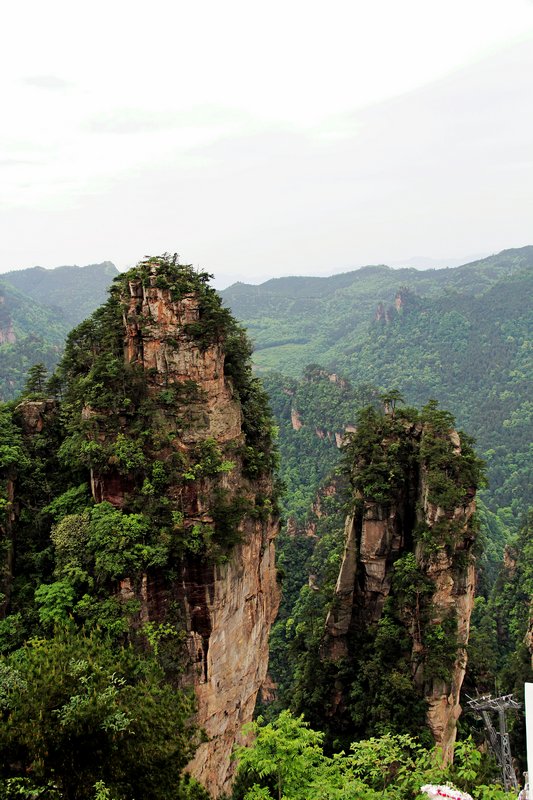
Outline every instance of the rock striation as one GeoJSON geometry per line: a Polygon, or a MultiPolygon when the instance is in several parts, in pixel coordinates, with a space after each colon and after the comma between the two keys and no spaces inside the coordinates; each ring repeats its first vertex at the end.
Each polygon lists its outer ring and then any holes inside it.
{"type": "MultiPolygon", "coordinates": [[[[471,453],[463,453],[460,436],[452,428],[441,427],[436,434],[430,422],[397,421],[390,424],[383,439],[374,441],[366,456],[359,448],[353,469],[356,475],[368,475],[378,446],[383,453],[404,450],[404,466],[400,476],[389,485],[388,497],[379,500],[356,478],[353,512],[346,519],[344,552],[331,609],[327,617],[322,652],[323,663],[356,660],[358,644],[369,630],[376,632],[385,612],[390,616],[390,602],[394,603],[395,621],[398,625],[398,657],[405,657],[413,689],[426,702],[426,722],[446,761],[452,761],[457,719],[461,712],[459,697],[466,666],[466,649],[475,589],[475,559],[471,552],[475,534],[475,487],[468,485],[468,468],[461,472],[471,453]],[[406,575],[409,567],[409,585],[400,585],[396,566],[401,564],[406,575]],[[441,472],[450,476],[446,498],[442,492],[441,472]],[[435,647],[442,647],[441,664],[435,654],[435,647]],[[401,644],[402,632],[407,635],[408,647],[401,644]]],[[[348,688],[337,681],[332,696],[332,715],[342,713],[348,688]]],[[[394,464],[391,459],[386,466],[389,474],[394,475],[394,464]]]]}
{"type": "MultiPolygon", "coordinates": [[[[141,607],[136,625],[168,623],[178,616],[185,633],[183,685],[193,685],[197,696],[197,722],[207,736],[187,769],[216,797],[230,789],[233,766],[230,756],[243,725],[251,720],[257,696],[267,674],[269,632],[280,602],[276,574],[274,544],[279,522],[273,508],[273,481],[269,466],[249,468],[247,461],[254,446],[256,461],[267,458],[260,445],[251,443],[247,430],[259,420],[252,420],[244,405],[256,379],[249,378],[244,390],[228,372],[228,338],[243,335],[227,328],[227,317],[212,289],[209,295],[190,269],[155,260],[127,273],[114,293],[122,315],[118,325],[126,370],[139,382],[151,409],[152,463],[163,464],[171,477],[163,500],[171,509],[185,544],[179,558],[164,570],[155,568],[140,575],[124,575],[116,592],[124,601],[136,599],[141,607]],[[209,548],[231,524],[232,546],[209,548]]],[[[127,510],[133,497],[139,494],[139,478],[114,456],[91,466],[91,485],[94,499],[127,510]]],[[[89,438],[101,447],[116,448],[117,436],[127,441],[135,422],[135,412],[118,413],[119,429],[89,402],[81,412],[89,438]]]]}

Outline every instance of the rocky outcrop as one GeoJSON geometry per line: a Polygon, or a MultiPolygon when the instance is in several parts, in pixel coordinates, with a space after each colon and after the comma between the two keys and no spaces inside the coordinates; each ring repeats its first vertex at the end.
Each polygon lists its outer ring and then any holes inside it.
{"type": "MultiPolygon", "coordinates": [[[[177,606],[187,635],[184,684],[194,686],[198,703],[197,720],[208,740],[200,745],[188,769],[216,797],[230,788],[233,766],[230,756],[243,725],[251,720],[257,696],[267,674],[269,632],[280,602],[273,547],[279,524],[270,507],[257,504],[272,496],[272,476],[263,472],[252,480],[244,470],[245,439],[242,407],[231,380],[225,374],[225,343],[223,334],[201,338],[202,312],[200,296],[193,291],[179,294],[166,287],[155,265],[149,273],[131,278],[122,296],[125,362],[143,376],[145,389],[155,408],[153,423],[162,446],[152,457],[166,464],[190,464],[191,473],[166,489],[167,501],[180,517],[183,536],[217,534],[215,510],[222,496],[225,509],[238,502],[243,508],[233,533],[236,543],[229,551],[214,557],[187,552],[172,567],[173,578],[157,569],[142,576],[142,581],[124,578],[117,590],[120,598],[140,600],[140,622],[166,622],[177,606]],[[216,448],[225,466],[194,475],[194,462],[199,459],[198,450],[204,443],[216,448]]],[[[135,477],[107,464],[104,469],[93,467],[91,481],[94,498],[124,508],[135,489],[135,477]]],[[[92,430],[89,434],[105,444],[117,431],[92,430]]],[[[86,406],[82,415],[88,425],[98,424],[98,415],[86,406]]]]}
{"type": "MultiPolygon", "coordinates": [[[[471,552],[474,535],[472,516],[475,510],[474,488],[468,489],[457,506],[445,509],[432,501],[431,480],[435,480],[434,465],[414,456],[423,444],[427,429],[419,423],[406,426],[399,439],[412,446],[403,480],[397,486],[388,502],[376,502],[359,491],[355,498],[355,512],[347,517],[345,531],[345,548],[331,609],[327,618],[322,658],[335,662],[356,657],[355,649],[360,631],[371,629],[381,620],[385,603],[393,591],[394,564],[403,556],[412,554],[421,585],[415,596],[411,587],[409,599],[399,601],[398,616],[409,635],[411,646],[410,660],[413,685],[427,703],[426,721],[446,760],[452,761],[457,719],[461,712],[459,697],[466,666],[466,652],[475,587],[475,562],[471,552]],[[438,629],[452,631],[444,645],[443,659],[447,659],[447,672],[429,670],[428,633],[438,629]]],[[[452,458],[461,459],[461,441],[454,430],[444,436],[452,458]]],[[[333,712],[342,706],[343,694],[337,681],[331,700],[333,712]]],[[[382,443],[382,447],[399,446],[391,437],[382,443]]]]}
{"type": "Polygon", "coordinates": [[[185,440],[196,441],[200,438],[214,437],[220,443],[242,438],[240,405],[234,401],[231,384],[224,375],[224,352],[222,342],[202,348],[194,337],[187,332],[188,326],[199,323],[199,297],[193,293],[174,301],[169,290],[157,287],[157,274],[153,274],[150,287],[145,286],[141,280],[129,281],[129,300],[123,315],[126,333],[125,352],[128,363],[141,365],[146,374],[150,374],[149,383],[151,391],[155,393],[165,388],[181,384],[185,387],[195,383],[195,396],[186,396],[182,405],[190,418],[190,435],[184,434],[185,440]]]}
{"type": "Polygon", "coordinates": [[[233,772],[230,756],[234,744],[239,741],[242,726],[252,719],[257,696],[266,679],[268,660],[268,643],[270,628],[276,616],[279,598],[275,577],[274,546],[275,527],[271,526],[265,531],[258,530],[258,526],[249,522],[244,543],[236,548],[229,562],[214,571],[212,584],[201,586],[205,599],[203,610],[201,603],[191,608],[197,586],[187,585],[190,575],[188,568],[184,569],[184,599],[188,610],[192,675],[198,700],[198,722],[207,734],[208,741],[199,747],[188,770],[216,795],[229,789],[233,772]],[[203,622],[205,628],[195,620],[195,612],[203,622]]]}
{"type": "Polygon", "coordinates": [[[383,302],[379,302],[375,312],[374,319],[377,322],[382,322],[386,324],[390,323],[392,316],[392,309],[386,307],[383,302]]]}
{"type": "Polygon", "coordinates": [[[57,413],[58,403],[53,399],[30,401],[26,400],[16,406],[15,412],[20,422],[23,433],[27,436],[33,436],[42,432],[45,427],[57,413]]]}
{"type": "MultiPolygon", "coordinates": [[[[463,504],[447,514],[442,509],[428,501],[427,478],[423,474],[421,482],[421,494],[424,499],[421,512],[422,524],[431,532],[443,520],[453,535],[449,545],[440,547],[436,553],[427,554],[427,546],[420,542],[416,544],[415,553],[417,560],[434,587],[431,599],[431,612],[430,625],[438,626],[448,619],[455,619],[455,642],[450,641],[450,649],[455,649],[455,656],[448,680],[427,677],[424,667],[424,660],[416,667],[414,675],[416,684],[423,690],[428,704],[427,719],[437,745],[441,748],[446,762],[452,762],[457,729],[456,724],[461,713],[460,694],[466,670],[470,622],[474,601],[476,581],[475,559],[471,554],[471,548],[475,537],[472,518],[476,508],[473,491],[464,500],[463,504]]],[[[419,643],[414,635],[413,658],[415,663],[419,643]]]]}
{"type": "Polygon", "coordinates": [[[0,345],[5,344],[14,344],[17,340],[16,335],[13,327],[13,323],[10,321],[5,325],[0,328],[0,345]]]}
{"type": "Polygon", "coordinates": [[[292,408],[291,411],[291,423],[293,430],[298,431],[303,427],[303,423],[301,417],[299,413],[296,409],[292,408]]]}
{"type": "Polygon", "coordinates": [[[393,322],[397,318],[399,314],[403,314],[413,310],[419,305],[420,301],[418,297],[407,287],[402,287],[396,292],[394,300],[392,305],[387,306],[382,302],[378,303],[374,316],[374,321],[387,325],[393,322]]]}

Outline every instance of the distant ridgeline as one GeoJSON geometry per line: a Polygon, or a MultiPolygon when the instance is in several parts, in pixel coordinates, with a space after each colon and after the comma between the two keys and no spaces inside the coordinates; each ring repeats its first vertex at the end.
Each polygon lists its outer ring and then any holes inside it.
{"type": "MultiPolygon", "coordinates": [[[[297,378],[309,364],[321,364],[325,372],[349,379],[356,388],[365,383],[383,389],[398,387],[408,403],[419,405],[433,398],[452,411],[462,427],[477,438],[478,448],[488,465],[489,489],[481,496],[493,511],[497,511],[507,526],[518,529],[533,489],[530,465],[533,454],[533,406],[530,394],[530,377],[533,372],[533,347],[530,336],[533,320],[530,298],[533,294],[533,246],[506,251],[463,267],[435,270],[393,269],[377,265],[326,278],[293,277],[271,280],[257,287],[238,283],[220,293],[224,301],[247,328],[255,344],[254,364],[262,372],[273,370],[297,378]]],[[[30,366],[41,361],[50,371],[60,358],[67,331],[93,311],[104,300],[105,290],[118,270],[109,262],[85,267],[35,268],[8,273],[0,278],[0,399],[8,400],[21,393],[30,366]]],[[[319,422],[315,428],[328,428],[319,422]]]]}
{"type": "Polygon", "coordinates": [[[29,368],[36,363],[43,363],[49,371],[54,368],[62,353],[66,337],[71,328],[92,313],[105,299],[107,287],[119,272],[110,261],[83,267],[67,266],[50,269],[36,267],[10,272],[0,276],[0,400],[9,400],[19,395],[24,385],[29,368]]]}
{"type": "MultiPolygon", "coordinates": [[[[280,577],[284,594],[270,640],[270,679],[263,694],[267,716],[289,706],[327,733],[329,745],[347,746],[352,736],[431,731],[450,756],[467,653],[466,691],[516,691],[532,678],[533,627],[527,628],[533,588],[533,523],[525,514],[532,486],[533,403],[531,399],[533,246],[453,269],[421,271],[370,267],[329,278],[284,278],[258,286],[234,285],[220,294],[256,340],[255,362],[269,397],[276,425],[284,496],[271,475],[277,461],[267,397],[251,368],[251,343],[203,274],[167,256],[147,260],[121,276],[111,264],[9,273],[0,285],[0,396],[8,402],[0,408],[0,533],[4,552],[0,580],[0,712],[9,715],[10,726],[0,726],[0,781],[21,780],[24,791],[52,791],[58,779],[75,800],[92,800],[98,776],[121,797],[131,791],[140,800],[205,800],[205,792],[181,774],[197,746],[192,772],[216,794],[228,791],[233,775],[228,753],[243,720],[251,718],[256,694],[265,677],[268,633],[278,606],[280,577]],[[199,739],[183,684],[196,686],[199,726],[206,729],[209,743],[199,739]],[[474,434],[491,482],[473,505],[484,467],[471,446],[474,434]],[[273,554],[278,504],[287,522],[279,537],[277,566],[273,554]],[[109,300],[85,322],[79,321],[100,304],[113,277],[109,300]],[[59,691],[63,705],[52,712],[47,698],[59,691]],[[69,766],[79,761],[85,768],[81,779],[69,766]]],[[[517,755],[524,737],[520,721],[510,720],[517,755]]],[[[463,715],[459,724],[475,733],[477,723],[463,715]]]]}
{"type": "Polygon", "coordinates": [[[371,384],[382,390],[397,387],[408,402],[420,406],[433,397],[454,414],[460,426],[476,437],[478,449],[487,463],[489,488],[481,497],[512,528],[517,529],[524,518],[533,489],[531,466],[533,455],[533,402],[531,398],[533,307],[533,246],[502,252],[464,267],[424,271],[373,266],[328,278],[293,277],[271,280],[257,287],[238,283],[221,292],[224,300],[245,325],[255,345],[254,363],[263,374],[271,369],[297,378],[309,363],[318,363],[327,371],[351,380],[354,385],[371,384]]]}

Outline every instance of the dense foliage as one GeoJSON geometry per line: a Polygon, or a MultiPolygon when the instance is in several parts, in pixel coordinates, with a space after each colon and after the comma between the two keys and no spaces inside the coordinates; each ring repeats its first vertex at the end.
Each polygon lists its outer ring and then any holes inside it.
{"type": "Polygon", "coordinates": [[[390,269],[384,266],[369,267],[328,278],[286,278],[269,281],[259,287],[237,284],[222,293],[225,300],[247,327],[256,345],[254,360],[260,371],[275,370],[295,377],[302,374],[307,364],[315,362],[357,384],[370,383],[380,388],[399,387],[407,402],[420,406],[435,397],[477,441],[480,454],[487,461],[489,488],[482,497],[490,509],[516,529],[532,495],[531,472],[533,421],[530,392],[530,377],[533,368],[531,334],[533,323],[530,299],[533,288],[533,247],[508,251],[460,268],[436,270],[390,269]]]}
{"type": "Polygon", "coordinates": [[[439,751],[425,748],[414,738],[408,735],[390,735],[353,742],[348,753],[343,751],[328,756],[323,750],[323,734],[310,728],[302,717],[295,717],[285,710],[274,722],[265,724],[261,717],[252,727],[256,739],[250,746],[238,748],[236,752],[239,767],[233,800],[352,800],[356,797],[365,800],[411,800],[415,797],[428,797],[419,791],[426,784],[451,784],[472,794],[476,800],[503,800],[508,796],[498,785],[486,785],[490,775],[480,753],[470,739],[457,744],[454,766],[443,767],[439,751]]]}
{"type": "Polygon", "coordinates": [[[165,799],[172,795],[179,797],[181,771],[194,752],[198,735],[189,721],[193,707],[191,700],[167,682],[161,669],[154,660],[139,655],[131,648],[120,648],[95,633],[88,635],[64,628],[48,639],[32,639],[22,648],[0,659],[0,796],[12,797],[15,793],[73,800],[92,800],[97,782],[104,783],[114,798],[165,799]]]}
{"type": "Polygon", "coordinates": [[[39,267],[11,272],[4,275],[0,284],[0,400],[9,400],[17,397],[22,390],[28,369],[35,363],[43,363],[49,371],[53,370],[61,356],[65,339],[71,327],[82,320],[104,301],[107,287],[118,271],[109,261],[100,264],[83,267],[62,267],[52,270],[39,267]]]}
{"type": "Polygon", "coordinates": [[[271,471],[276,459],[272,436],[272,419],[263,390],[251,370],[249,342],[203,274],[167,255],[146,260],[114,282],[107,302],[69,334],[62,362],[51,379],[41,362],[30,369],[21,401],[0,407],[0,532],[3,558],[0,579],[0,710],[4,723],[0,739],[0,796],[46,796],[63,799],[202,798],[206,793],[180,775],[200,738],[190,720],[194,704],[181,686],[186,657],[184,609],[178,595],[184,563],[207,572],[225,561],[242,535],[241,521],[247,516],[265,521],[274,511],[271,471]],[[222,445],[205,433],[205,396],[193,380],[174,380],[145,369],[143,361],[125,357],[125,319],[130,281],[166,291],[173,303],[194,296],[199,306],[197,321],[183,327],[184,342],[200,353],[215,345],[224,355],[225,375],[243,419],[243,436],[222,445]],[[156,617],[147,622],[140,588],[150,575],[166,599],[156,617]],[[204,508],[190,513],[189,506],[196,496],[204,508]],[[239,466],[239,481],[227,482],[239,466]]]}
{"type": "MultiPolygon", "coordinates": [[[[401,400],[395,392],[382,397],[385,409],[368,406],[359,411],[356,421],[357,432],[349,434],[344,449],[344,469],[352,486],[347,506],[358,520],[365,504],[376,503],[386,510],[393,506],[402,517],[404,546],[394,559],[391,591],[379,620],[370,622],[355,596],[352,626],[349,632],[348,656],[332,661],[325,654],[324,621],[337,600],[334,591],[344,544],[343,527],[346,505],[341,482],[335,481],[327,495],[319,491],[318,516],[308,518],[306,525],[318,539],[312,555],[305,564],[312,577],[294,602],[293,582],[289,583],[293,605],[286,604],[272,634],[272,672],[280,687],[282,701],[302,713],[317,727],[327,731],[329,745],[336,741],[346,745],[346,737],[408,732],[418,735],[425,729],[425,689],[435,680],[448,680],[456,655],[456,621],[452,612],[437,625],[433,619],[432,600],[435,587],[427,573],[427,565],[438,551],[445,548],[453,562],[451,568],[458,582],[470,556],[463,550],[455,551],[456,532],[453,511],[467,502],[482,479],[482,466],[467,436],[460,434],[461,452],[454,447],[453,418],[432,402],[421,410],[393,406],[401,400]],[[428,489],[428,501],[443,509],[439,523],[427,528],[420,513],[415,513],[412,487],[418,487],[422,472],[428,489]],[[417,635],[417,657],[424,676],[422,686],[413,682],[413,635],[417,635]],[[344,701],[338,703],[341,686],[344,701]]],[[[281,562],[293,566],[295,535],[284,541],[281,562]]]]}
{"type": "MultiPolygon", "coordinates": [[[[180,776],[199,734],[187,724],[191,700],[178,688],[183,654],[183,620],[177,602],[170,602],[165,622],[141,624],[138,590],[147,571],[172,583],[184,558],[212,567],[223,563],[238,539],[243,517],[267,518],[278,499],[263,479],[276,464],[267,396],[251,369],[251,343],[208,283],[209,276],[165,256],[147,260],[114,281],[108,302],[69,335],[60,369],[52,375],[66,330],[62,315],[39,305],[45,294],[21,274],[18,289],[6,286],[0,329],[14,325],[17,341],[0,345],[0,368],[7,398],[23,391],[27,410],[13,402],[0,407],[0,536],[4,555],[0,586],[0,762],[0,799],[17,796],[109,800],[151,797],[203,798],[202,790],[180,776]],[[204,398],[194,381],[161,384],[154,393],[142,368],[124,360],[123,296],[130,280],[152,286],[155,282],[177,301],[193,292],[200,298],[200,315],[186,330],[201,351],[222,344],[225,354],[224,372],[242,406],[244,445],[223,448],[209,437],[191,447],[174,449],[171,442],[202,423],[204,398]],[[209,522],[187,523],[180,500],[192,489],[209,499],[209,522]],[[121,509],[91,492],[90,472],[122,487],[121,509]],[[227,491],[235,465],[242,467],[248,492],[227,491]],[[123,596],[116,590],[126,575],[134,591],[123,596]],[[42,408],[31,424],[30,404],[42,408]]],[[[453,615],[438,625],[426,625],[433,588],[411,552],[394,564],[393,591],[376,626],[351,632],[354,657],[336,665],[325,663],[320,650],[342,556],[346,512],[357,513],[362,496],[387,505],[422,464],[427,473],[430,499],[449,512],[480,482],[480,464],[469,437],[462,433],[460,459],[447,436],[454,418],[428,399],[436,396],[480,442],[492,482],[479,505],[479,595],[473,617],[466,690],[520,691],[524,680],[533,678],[525,638],[532,586],[531,520],[521,527],[529,490],[532,413],[528,385],[531,372],[530,307],[533,248],[522,248],[459,269],[422,272],[373,267],[327,279],[284,279],[256,287],[236,286],[222,294],[250,328],[279,431],[280,476],[287,489],[281,504],[288,523],[279,541],[279,570],[284,589],[279,618],[271,634],[271,673],[279,688],[276,702],[264,711],[270,724],[257,723],[255,748],[243,751],[235,798],[408,798],[426,781],[443,782],[435,757],[410,735],[424,735],[425,702],[411,680],[411,647],[406,624],[408,609],[419,607],[426,675],[444,679],[449,675],[455,632],[453,615]],[[341,717],[329,713],[334,682],[350,687],[341,717]],[[401,407],[399,391],[382,389],[398,385],[409,402],[427,403],[422,411],[401,407]],[[350,755],[331,753],[358,737],[375,737],[354,744],[350,755]],[[289,706],[309,719],[319,733],[284,711],[289,706]],[[346,444],[343,475],[336,474],[342,441],[346,444]],[[407,432],[423,425],[425,434],[415,441],[407,432]]],[[[463,741],[455,771],[446,777],[467,789],[486,780],[476,751],[463,741]]],[[[451,526],[431,531],[413,524],[412,537],[430,554],[454,539],[451,526]]],[[[514,751],[521,756],[523,720],[511,720],[514,751]]],[[[482,738],[478,722],[465,714],[460,726],[482,738]]],[[[497,788],[479,788],[475,799],[500,797],[497,788]]],[[[60,274],[52,301],[63,305],[60,274]]],[[[65,281],[66,295],[75,297],[73,284],[65,281]]]]}

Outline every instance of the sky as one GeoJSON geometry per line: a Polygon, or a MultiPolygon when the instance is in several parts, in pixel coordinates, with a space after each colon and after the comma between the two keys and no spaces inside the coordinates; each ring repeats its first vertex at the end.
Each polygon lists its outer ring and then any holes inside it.
{"type": "Polygon", "coordinates": [[[4,7],[0,52],[0,272],[40,265],[45,267],[112,261],[122,270],[149,254],[179,252],[181,260],[212,272],[220,288],[240,279],[254,284],[270,277],[292,274],[330,274],[372,263],[430,265],[458,263],[507,248],[533,244],[533,0],[321,0],[268,0],[211,0],[93,1],[84,5],[62,0],[28,0],[4,7]]]}

